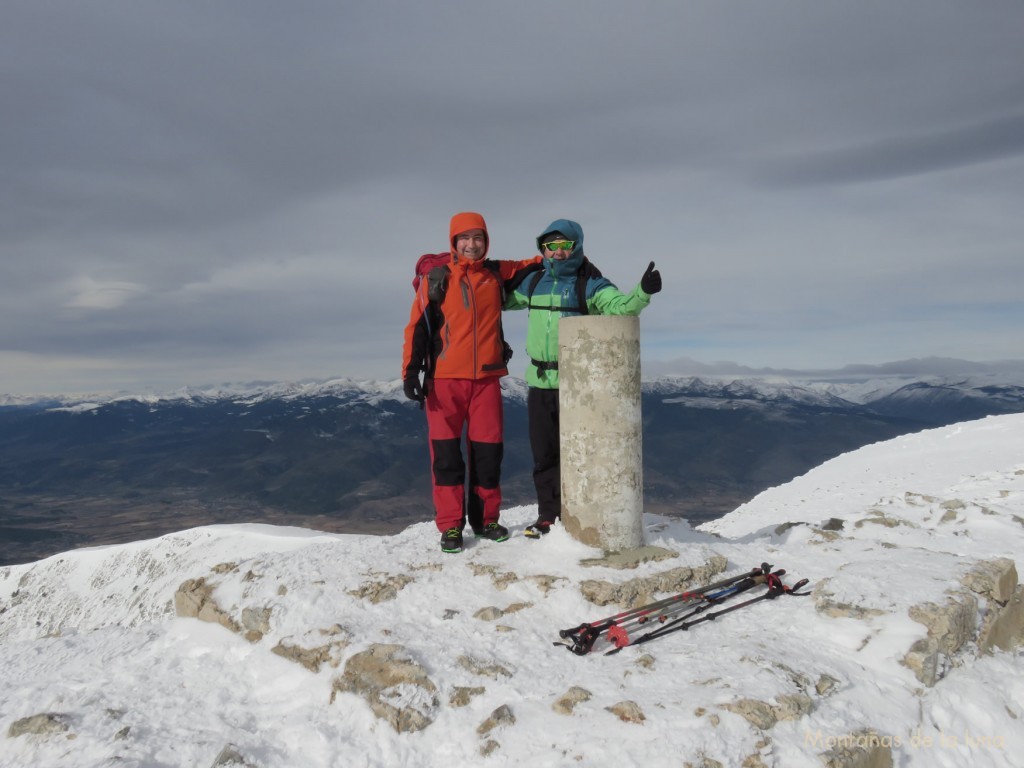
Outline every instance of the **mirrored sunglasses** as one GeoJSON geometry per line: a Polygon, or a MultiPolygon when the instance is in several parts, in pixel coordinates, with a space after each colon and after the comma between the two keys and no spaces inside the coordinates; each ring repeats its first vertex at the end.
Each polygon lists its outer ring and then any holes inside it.
{"type": "Polygon", "coordinates": [[[559,240],[545,243],[544,246],[548,251],[567,250],[572,250],[575,244],[575,241],[567,240],[559,240]]]}

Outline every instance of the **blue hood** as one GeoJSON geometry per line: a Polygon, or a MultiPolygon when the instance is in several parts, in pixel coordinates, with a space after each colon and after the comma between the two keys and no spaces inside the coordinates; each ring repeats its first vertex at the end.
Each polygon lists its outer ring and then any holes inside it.
{"type": "Polygon", "coordinates": [[[542,253],[544,268],[560,276],[575,274],[581,265],[584,258],[583,243],[584,235],[581,225],[574,221],[566,219],[556,219],[537,238],[538,253],[542,253]],[[557,261],[549,257],[541,242],[545,237],[555,232],[559,232],[568,239],[576,242],[569,258],[562,261],[557,261]]]}

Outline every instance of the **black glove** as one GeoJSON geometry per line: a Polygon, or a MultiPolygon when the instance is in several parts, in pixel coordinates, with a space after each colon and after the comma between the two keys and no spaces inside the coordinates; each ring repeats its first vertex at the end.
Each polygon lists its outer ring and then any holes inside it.
{"type": "Polygon", "coordinates": [[[404,380],[404,393],[408,399],[416,401],[422,405],[425,400],[425,393],[420,383],[418,374],[414,374],[407,376],[404,380]]]}
{"type": "Polygon", "coordinates": [[[646,293],[652,295],[661,291],[662,287],[662,279],[659,271],[654,268],[654,263],[652,260],[641,279],[640,284],[641,289],[646,293]]]}

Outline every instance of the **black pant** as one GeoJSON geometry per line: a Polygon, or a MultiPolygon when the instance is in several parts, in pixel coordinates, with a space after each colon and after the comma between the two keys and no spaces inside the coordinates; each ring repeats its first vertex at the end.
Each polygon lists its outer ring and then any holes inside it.
{"type": "Polygon", "coordinates": [[[539,520],[551,522],[561,517],[559,413],[559,390],[543,389],[530,387],[528,391],[528,412],[529,436],[534,463],[533,476],[539,509],[539,520]]]}

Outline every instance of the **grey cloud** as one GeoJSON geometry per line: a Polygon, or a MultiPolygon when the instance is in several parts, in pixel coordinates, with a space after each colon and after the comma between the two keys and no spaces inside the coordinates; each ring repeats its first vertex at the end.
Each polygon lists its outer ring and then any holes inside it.
{"type": "Polygon", "coordinates": [[[1024,112],[997,117],[968,125],[921,131],[916,134],[882,138],[860,145],[825,151],[813,151],[794,157],[775,161],[763,175],[770,181],[794,184],[841,184],[880,181],[943,171],[976,164],[1016,158],[1024,155],[1024,112]]]}
{"type": "MultiPolygon", "coordinates": [[[[666,278],[666,290],[644,315],[644,330],[666,355],[699,349],[715,360],[731,354],[835,347],[834,334],[897,336],[895,312],[878,313],[891,332],[863,331],[865,296],[887,307],[903,303],[938,323],[953,310],[988,318],[988,303],[1012,301],[1013,262],[1021,240],[1021,93],[1023,5],[1000,1],[968,7],[958,0],[746,4],[595,0],[405,3],[162,2],[155,0],[7,4],[0,30],[0,168],[0,355],[17,349],[19,364],[0,369],[0,392],[32,380],[31,360],[96,359],[93,382],[109,362],[123,381],[135,366],[141,379],[173,360],[184,383],[223,371],[323,373],[332,360],[375,376],[395,372],[410,298],[407,273],[418,254],[444,248],[448,217],[457,210],[481,210],[494,230],[495,255],[523,257],[539,227],[562,215],[582,221],[598,265],[622,286],[631,286],[653,256],[666,278]]],[[[933,354],[934,334],[915,330],[905,341],[933,354]]]]}

